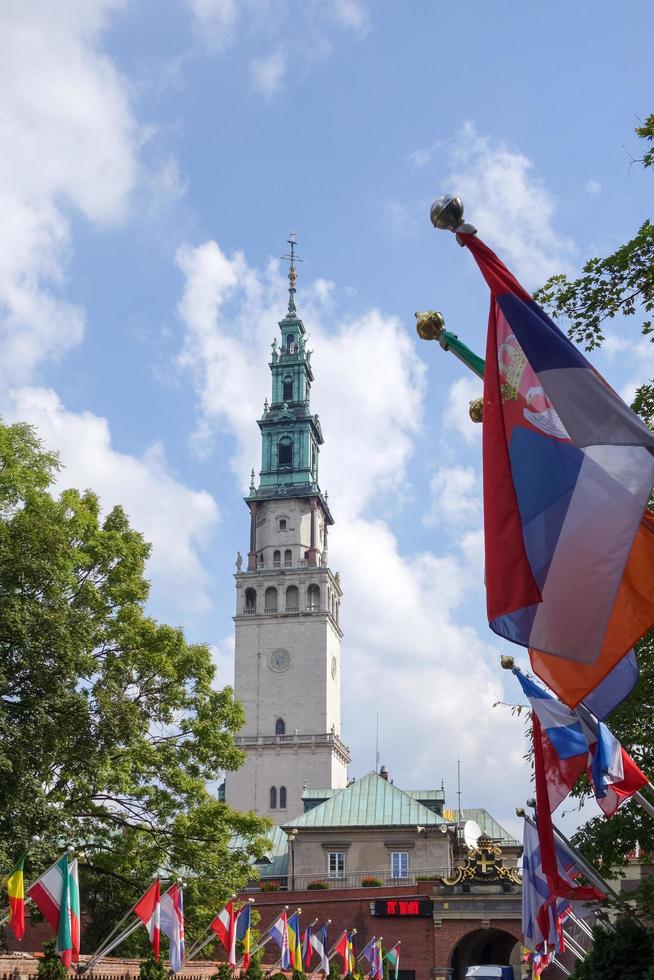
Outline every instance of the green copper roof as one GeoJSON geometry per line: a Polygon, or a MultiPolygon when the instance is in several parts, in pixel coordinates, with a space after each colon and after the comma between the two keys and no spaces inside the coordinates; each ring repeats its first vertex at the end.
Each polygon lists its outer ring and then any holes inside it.
{"type": "Polygon", "coordinates": [[[433,801],[444,801],[445,797],[444,790],[439,788],[440,789],[426,790],[406,790],[405,792],[414,799],[420,802],[424,800],[433,801]]]}
{"type": "Polygon", "coordinates": [[[270,847],[263,861],[256,863],[261,878],[275,878],[287,876],[288,867],[288,837],[279,826],[275,826],[269,832],[270,847]]]}
{"type": "Polygon", "coordinates": [[[477,823],[482,832],[494,840],[500,842],[505,845],[520,846],[520,842],[515,839],[483,808],[463,808],[461,812],[464,821],[473,820],[477,823]]]}
{"type": "Polygon", "coordinates": [[[322,803],[284,826],[301,828],[374,827],[389,827],[445,824],[444,820],[405,792],[372,771],[322,803]]]}

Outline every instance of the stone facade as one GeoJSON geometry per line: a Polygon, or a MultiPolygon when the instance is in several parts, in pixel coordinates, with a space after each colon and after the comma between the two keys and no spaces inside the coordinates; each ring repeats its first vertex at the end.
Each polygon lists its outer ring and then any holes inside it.
{"type": "Polygon", "coordinates": [[[335,852],[344,854],[344,875],[348,878],[370,875],[384,881],[392,876],[391,855],[398,852],[406,853],[408,861],[406,872],[411,879],[421,875],[444,873],[452,867],[452,835],[438,827],[424,828],[419,832],[415,826],[394,829],[374,827],[333,829],[317,828],[313,830],[303,829],[293,843],[293,881],[298,888],[301,882],[312,878],[330,878],[329,854],[335,852]]]}

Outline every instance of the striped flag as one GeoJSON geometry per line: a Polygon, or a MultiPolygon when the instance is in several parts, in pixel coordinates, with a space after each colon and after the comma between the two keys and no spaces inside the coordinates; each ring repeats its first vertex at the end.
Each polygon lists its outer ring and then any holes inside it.
{"type": "Polygon", "coordinates": [[[160,954],[160,907],[161,903],[160,888],[160,882],[158,877],[134,907],[134,911],[146,927],[152,946],[155,960],[159,962],[160,954]]]}
{"type": "Polygon", "coordinates": [[[247,971],[250,962],[251,924],[251,905],[247,902],[240,910],[235,917],[229,956],[228,961],[230,966],[235,967],[237,962],[236,951],[236,942],[241,941],[243,945],[243,968],[247,971]]]}
{"type": "Polygon", "coordinates": [[[385,957],[388,961],[390,966],[394,969],[394,980],[398,980],[399,974],[400,952],[400,944],[399,942],[387,952],[385,957]]]}
{"type": "Polygon", "coordinates": [[[280,961],[280,966],[282,970],[288,969],[290,965],[290,958],[287,914],[284,910],[268,931],[271,938],[279,947],[281,952],[280,961]]]}
{"type": "Polygon", "coordinates": [[[28,889],[27,894],[41,912],[57,936],[57,950],[65,966],[69,966],[78,959],[80,943],[80,913],[77,859],[69,865],[68,855],[64,854],[28,889]]]}
{"type": "Polygon", "coordinates": [[[225,950],[229,953],[231,946],[231,939],[235,914],[232,900],[230,900],[214,919],[209,927],[214,931],[225,950]]]}
{"type": "Polygon", "coordinates": [[[304,967],[309,967],[312,957],[312,928],[309,924],[302,935],[302,961],[304,967]]]}
{"type": "Polygon", "coordinates": [[[295,913],[288,918],[288,940],[290,960],[291,967],[295,970],[302,972],[303,965],[302,960],[301,931],[299,914],[295,913]]]}
{"type": "Polygon", "coordinates": [[[8,923],[17,939],[22,941],[25,931],[24,896],[24,863],[27,852],[23,852],[12,870],[5,880],[4,884],[7,890],[9,907],[9,918],[8,923]]]}
{"type": "Polygon", "coordinates": [[[327,975],[329,972],[329,960],[327,955],[328,939],[327,927],[325,926],[312,934],[310,941],[312,948],[316,952],[320,959],[320,969],[327,975]]]}

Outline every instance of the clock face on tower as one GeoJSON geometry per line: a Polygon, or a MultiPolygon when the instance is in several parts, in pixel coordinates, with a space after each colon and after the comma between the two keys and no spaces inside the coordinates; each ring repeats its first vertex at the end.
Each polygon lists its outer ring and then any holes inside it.
{"type": "Polygon", "coordinates": [[[331,674],[333,679],[336,680],[337,672],[337,662],[336,657],[333,656],[331,660],[331,674]]]}
{"type": "Polygon", "coordinates": [[[280,672],[286,671],[290,667],[291,657],[289,651],[285,649],[280,648],[272,651],[269,657],[269,666],[273,671],[280,672]]]}

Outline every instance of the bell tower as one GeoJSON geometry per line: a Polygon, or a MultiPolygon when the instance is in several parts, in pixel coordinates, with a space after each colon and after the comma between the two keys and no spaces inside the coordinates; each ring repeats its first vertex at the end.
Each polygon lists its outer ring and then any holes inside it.
{"type": "Polygon", "coordinates": [[[246,752],[246,762],[238,771],[226,774],[226,801],[237,810],[252,810],[281,824],[302,813],[302,788],[345,788],[350,752],[340,739],[341,628],[339,624],[342,593],[338,574],[333,574],[328,565],[328,528],[334,523],[327,501],[318,484],[319,450],[324,441],[318,417],[309,410],[313,375],[305,328],[296,311],[296,240],[292,232],[289,243],[289,309],[279,324],[281,338],[273,340],[271,357],[272,393],[258,421],[262,439],[261,466],[257,487],[254,470],[246,503],[250,514],[250,536],[246,571],[238,555],[236,577],[235,652],[235,696],[243,705],[247,719],[235,742],[246,752]]]}

